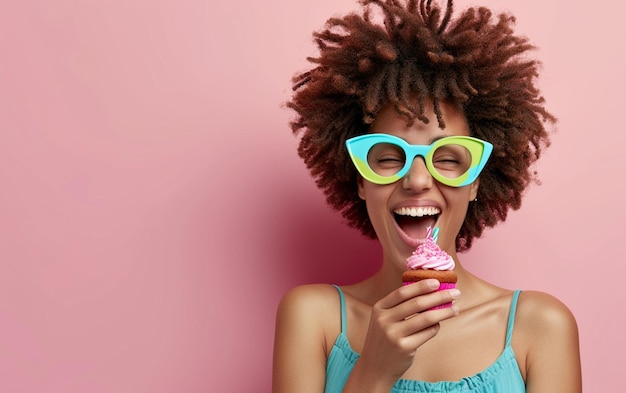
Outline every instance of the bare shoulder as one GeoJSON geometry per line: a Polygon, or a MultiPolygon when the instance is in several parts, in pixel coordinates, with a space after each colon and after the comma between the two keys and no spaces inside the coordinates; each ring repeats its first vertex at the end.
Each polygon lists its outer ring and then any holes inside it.
{"type": "Polygon", "coordinates": [[[276,315],[276,325],[274,343],[273,368],[273,393],[294,392],[321,392],[324,388],[326,360],[332,344],[332,334],[337,335],[340,329],[340,302],[337,290],[332,286],[324,284],[313,284],[295,287],[291,289],[284,295],[279,304],[276,315]]]}
{"type": "Polygon", "coordinates": [[[580,392],[582,387],[578,328],[574,315],[564,303],[555,297],[546,293],[534,291],[523,291],[520,296],[515,319],[515,328],[513,336],[513,344],[524,377],[526,381],[528,392],[551,392],[555,391],[580,392]]]}
{"type": "Polygon", "coordinates": [[[535,291],[523,291],[520,295],[517,311],[516,320],[516,330],[518,327],[524,330],[528,329],[531,331],[543,331],[544,334],[557,333],[563,333],[569,331],[577,331],[576,319],[568,307],[561,301],[552,295],[543,292],[535,291]]]}
{"type": "Polygon", "coordinates": [[[317,337],[318,339],[326,341],[328,337],[332,336],[332,331],[340,331],[340,302],[338,291],[333,286],[326,284],[308,284],[295,287],[291,289],[284,295],[279,304],[277,312],[276,321],[277,328],[285,328],[291,331],[295,330],[299,332],[299,336],[308,337],[317,337]]]}
{"type": "MultiPolygon", "coordinates": [[[[338,292],[333,286],[326,284],[308,284],[295,287],[289,290],[282,298],[279,304],[278,311],[279,314],[290,313],[294,313],[298,314],[302,313],[320,315],[329,312],[329,306],[335,305],[339,306],[339,297],[338,292]]],[[[338,316],[339,309],[334,310],[338,316]]]]}

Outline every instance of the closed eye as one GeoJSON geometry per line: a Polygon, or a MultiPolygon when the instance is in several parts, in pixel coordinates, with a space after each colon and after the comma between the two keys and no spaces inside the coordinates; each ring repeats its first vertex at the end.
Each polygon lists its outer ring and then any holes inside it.
{"type": "Polygon", "coordinates": [[[460,160],[452,158],[442,158],[444,159],[439,159],[433,162],[436,166],[440,165],[449,166],[456,165],[460,164],[460,160]]]}
{"type": "Polygon", "coordinates": [[[378,161],[379,163],[388,162],[399,162],[403,163],[404,162],[404,158],[400,157],[381,157],[383,158],[379,158],[378,161]]]}

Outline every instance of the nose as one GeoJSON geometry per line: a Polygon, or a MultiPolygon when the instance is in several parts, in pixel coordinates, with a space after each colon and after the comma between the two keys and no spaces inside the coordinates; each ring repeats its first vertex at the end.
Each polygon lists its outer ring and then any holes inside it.
{"type": "Polygon", "coordinates": [[[402,180],[402,185],[404,189],[416,192],[432,188],[434,179],[427,168],[424,159],[418,155],[414,159],[409,170],[402,180]]]}

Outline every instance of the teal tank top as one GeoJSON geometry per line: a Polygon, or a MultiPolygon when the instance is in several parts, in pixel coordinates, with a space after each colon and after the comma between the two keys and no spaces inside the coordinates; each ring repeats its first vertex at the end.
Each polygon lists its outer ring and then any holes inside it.
{"type": "MultiPolygon", "coordinates": [[[[408,393],[412,392],[425,393],[459,393],[463,392],[484,393],[522,393],[526,391],[524,382],[511,345],[511,340],[514,324],[517,303],[520,291],[516,290],[513,295],[510,308],[504,350],[494,363],[480,373],[455,381],[428,382],[415,380],[399,379],[392,388],[391,393],[408,393]]],[[[339,287],[335,286],[339,292],[341,308],[341,331],[334,344],[327,361],[325,393],[340,393],[344,386],[359,356],[351,347],[347,338],[346,311],[344,294],[339,287]]]]}

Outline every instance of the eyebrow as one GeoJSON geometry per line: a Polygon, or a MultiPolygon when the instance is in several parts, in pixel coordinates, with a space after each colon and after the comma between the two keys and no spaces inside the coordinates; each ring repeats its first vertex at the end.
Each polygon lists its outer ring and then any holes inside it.
{"type": "Polygon", "coordinates": [[[413,144],[409,143],[406,139],[396,135],[385,132],[370,132],[367,134],[378,134],[389,135],[393,136],[402,140],[406,143],[413,146],[427,146],[431,145],[441,139],[454,136],[456,135],[448,134],[442,135],[433,137],[433,138],[429,140],[428,144],[424,145],[425,144],[413,144]]]}
{"type": "MultiPolygon", "coordinates": [[[[445,135],[437,136],[435,137],[430,140],[429,141],[428,145],[431,145],[436,142],[442,139],[453,136],[455,135],[453,135],[447,134],[449,135],[445,135]]],[[[410,143],[405,140],[405,142],[409,144],[410,145],[414,145],[410,143]]],[[[404,138],[400,138],[403,139],[404,141],[404,138]]],[[[420,145],[423,146],[425,145],[420,145]]]]}
{"type": "Polygon", "coordinates": [[[440,140],[447,137],[454,136],[452,135],[441,135],[443,136],[438,136],[433,138],[433,139],[430,140],[430,144],[432,144],[438,141],[439,140],[440,140]]]}

